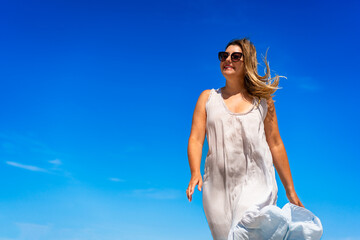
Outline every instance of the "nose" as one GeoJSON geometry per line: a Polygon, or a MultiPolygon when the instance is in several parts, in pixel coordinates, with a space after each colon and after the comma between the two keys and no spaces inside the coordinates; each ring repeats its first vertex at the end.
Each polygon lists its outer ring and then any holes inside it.
{"type": "Polygon", "coordinates": [[[229,54],[227,58],[224,60],[227,62],[231,62],[231,54],[229,54]]]}

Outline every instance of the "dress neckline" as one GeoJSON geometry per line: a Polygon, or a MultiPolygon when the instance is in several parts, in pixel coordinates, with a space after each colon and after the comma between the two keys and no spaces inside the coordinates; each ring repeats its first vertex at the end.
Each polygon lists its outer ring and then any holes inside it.
{"type": "Polygon", "coordinates": [[[252,105],[252,108],[249,110],[245,112],[238,113],[230,111],[225,102],[224,97],[223,99],[221,88],[218,89],[219,95],[219,96],[224,107],[227,112],[233,115],[245,115],[251,112],[255,107],[256,103],[256,99],[257,98],[253,97],[252,105]]]}

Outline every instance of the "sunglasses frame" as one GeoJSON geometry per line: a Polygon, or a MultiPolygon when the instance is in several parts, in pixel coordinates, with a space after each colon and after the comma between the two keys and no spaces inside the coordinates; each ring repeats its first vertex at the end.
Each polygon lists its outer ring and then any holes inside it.
{"type": "Polygon", "coordinates": [[[231,57],[231,59],[233,62],[237,62],[241,60],[240,59],[243,57],[243,53],[241,52],[233,52],[231,55],[230,54],[231,53],[226,52],[222,51],[224,52],[219,52],[218,55],[219,60],[222,62],[226,61],[226,60],[229,56],[230,55],[231,57]],[[240,58],[237,60],[234,59],[234,54],[240,54],[240,58]],[[227,54],[227,55],[222,61],[221,55],[223,54],[227,54]]]}

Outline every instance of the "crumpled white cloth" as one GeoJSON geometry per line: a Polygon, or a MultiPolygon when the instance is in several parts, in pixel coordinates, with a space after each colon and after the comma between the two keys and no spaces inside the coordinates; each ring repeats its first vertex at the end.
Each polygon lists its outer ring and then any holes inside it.
{"type": "Polygon", "coordinates": [[[247,210],[237,225],[230,229],[228,240],[303,240],[315,240],[320,239],[323,233],[323,228],[320,219],[307,209],[300,207],[289,202],[281,209],[275,205],[269,205],[259,209],[255,207],[252,209],[247,210]]]}

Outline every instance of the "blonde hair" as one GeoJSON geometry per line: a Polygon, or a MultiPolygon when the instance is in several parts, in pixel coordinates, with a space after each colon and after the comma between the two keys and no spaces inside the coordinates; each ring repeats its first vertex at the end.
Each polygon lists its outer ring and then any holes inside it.
{"type": "Polygon", "coordinates": [[[279,78],[282,77],[286,78],[287,77],[277,75],[273,78],[271,78],[270,69],[266,59],[267,51],[264,59],[263,60],[266,66],[266,73],[263,77],[258,74],[257,67],[258,63],[257,58],[256,49],[253,43],[246,37],[241,39],[235,39],[231,41],[227,44],[226,49],[231,45],[237,45],[242,49],[244,62],[245,72],[244,84],[249,94],[255,97],[269,99],[274,92],[282,87],[278,87],[279,83],[279,78]]]}

